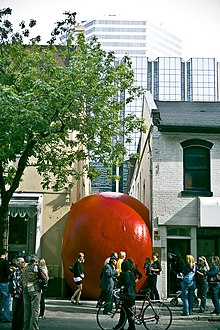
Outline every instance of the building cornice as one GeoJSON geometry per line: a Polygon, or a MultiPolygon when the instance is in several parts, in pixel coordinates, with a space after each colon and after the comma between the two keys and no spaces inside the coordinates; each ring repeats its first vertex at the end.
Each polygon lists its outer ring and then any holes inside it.
{"type": "Polygon", "coordinates": [[[171,132],[194,133],[207,133],[211,134],[220,133],[220,127],[207,127],[189,126],[181,126],[163,125],[158,125],[158,130],[162,132],[171,132]]]}

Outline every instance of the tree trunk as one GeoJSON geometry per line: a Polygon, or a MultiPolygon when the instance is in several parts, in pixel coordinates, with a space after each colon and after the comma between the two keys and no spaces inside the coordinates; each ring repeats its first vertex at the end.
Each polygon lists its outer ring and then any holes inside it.
{"type": "Polygon", "coordinates": [[[8,244],[9,226],[9,215],[8,217],[9,204],[5,202],[5,204],[3,201],[0,207],[0,248],[6,248],[8,251],[8,244]]]}

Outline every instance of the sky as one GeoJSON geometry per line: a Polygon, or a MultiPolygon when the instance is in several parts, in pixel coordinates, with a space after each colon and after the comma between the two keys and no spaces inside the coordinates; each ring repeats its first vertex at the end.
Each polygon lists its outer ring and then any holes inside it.
{"type": "Polygon", "coordinates": [[[53,30],[55,22],[62,20],[65,16],[61,15],[66,11],[77,12],[76,18],[77,22],[88,19],[95,18],[105,15],[116,15],[124,18],[141,19],[149,20],[152,23],[159,25],[167,31],[172,33],[182,40],[182,57],[185,61],[193,57],[213,57],[220,61],[220,20],[219,16],[220,12],[220,0],[124,0],[29,0],[0,0],[0,8],[11,7],[13,15],[11,17],[15,27],[22,20],[37,19],[36,34],[40,34],[45,42],[50,39],[50,32],[53,30]]]}

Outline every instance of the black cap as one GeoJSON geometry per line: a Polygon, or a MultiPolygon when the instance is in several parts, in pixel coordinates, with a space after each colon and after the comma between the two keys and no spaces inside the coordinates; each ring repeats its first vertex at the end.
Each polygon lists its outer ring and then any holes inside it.
{"type": "Polygon", "coordinates": [[[117,258],[113,256],[111,257],[110,258],[109,262],[117,261],[117,258]]]}

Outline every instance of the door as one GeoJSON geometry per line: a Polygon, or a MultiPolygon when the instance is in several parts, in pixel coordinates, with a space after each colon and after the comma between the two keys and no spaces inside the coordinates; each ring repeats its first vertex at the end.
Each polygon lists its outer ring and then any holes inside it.
{"type": "Polygon", "coordinates": [[[185,259],[186,255],[190,253],[190,239],[180,239],[174,238],[172,239],[168,239],[167,242],[167,253],[168,251],[167,260],[168,263],[167,268],[167,281],[168,289],[167,287],[168,296],[173,295],[178,291],[180,290],[180,280],[178,280],[177,275],[178,274],[182,271],[182,267],[185,262],[185,259]]]}

